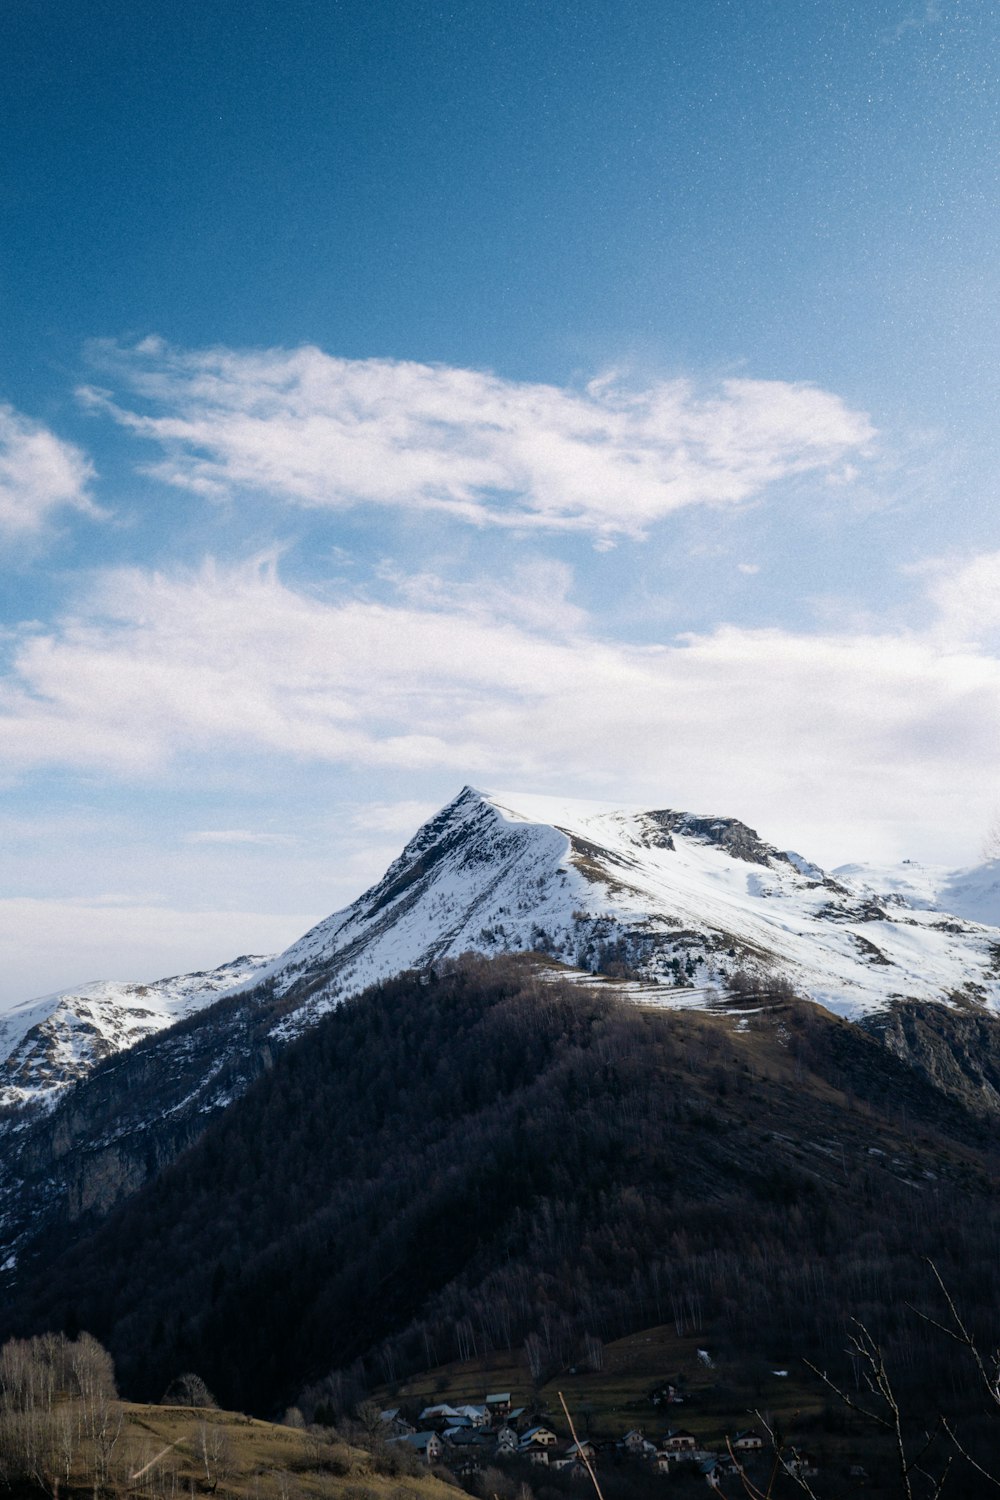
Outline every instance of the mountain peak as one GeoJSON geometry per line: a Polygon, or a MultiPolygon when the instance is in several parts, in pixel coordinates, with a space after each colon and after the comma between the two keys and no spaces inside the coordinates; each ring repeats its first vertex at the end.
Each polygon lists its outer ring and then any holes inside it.
{"type": "Polygon", "coordinates": [[[909,865],[902,871],[850,865],[830,875],[800,855],[784,853],[736,817],[522,793],[488,792],[468,784],[418,829],[380,879],[348,906],[328,917],[274,960],[241,959],[208,975],[190,975],[149,986],[89,986],[0,1016],[0,1056],[5,1051],[0,1102],[42,1097],[89,1071],[95,1062],[227,994],[273,993],[281,1000],[281,1035],[295,1034],[331,1007],[376,981],[471,951],[487,955],[534,951],[577,971],[631,978],[646,1001],[666,1006],[710,1005],[737,974],[743,988],[779,977],[838,1014],[857,1017],[900,998],[1000,1005],[1000,932],[980,919],[998,905],[998,873],[992,866],[956,875],[909,865]]]}
{"type": "Polygon", "coordinates": [[[897,998],[1000,1000],[994,932],[965,920],[941,921],[939,913],[838,881],[801,856],[789,857],[737,818],[510,792],[493,793],[467,786],[419,829],[380,880],[348,907],[325,920],[274,962],[267,975],[288,1000],[291,1029],[374,980],[465,952],[541,951],[569,967],[633,974],[644,983],[644,995],[663,1004],[703,1002],[738,970],[785,979],[837,1013],[857,1016],[897,998]]]}

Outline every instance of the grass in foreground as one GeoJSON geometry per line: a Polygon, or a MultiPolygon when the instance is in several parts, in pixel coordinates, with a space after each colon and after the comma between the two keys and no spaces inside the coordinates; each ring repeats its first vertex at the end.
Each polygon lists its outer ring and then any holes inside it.
{"type": "Polygon", "coordinates": [[[453,1500],[455,1491],[425,1471],[408,1472],[406,1455],[385,1465],[401,1472],[383,1472],[371,1455],[336,1438],[220,1410],[121,1403],[112,1427],[113,1444],[106,1443],[104,1460],[97,1464],[90,1444],[83,1444],[69,1466],[56,1465],[41,1479],[27,1480],[13,1487],[20,1493],[128,1495],[143,1500],[174,1500],[180,1496],[214,1495],[231,1500],[383,1500],[453,1500]],[[95,1484],[95,1467],[104,1477],[95,1484]]]}

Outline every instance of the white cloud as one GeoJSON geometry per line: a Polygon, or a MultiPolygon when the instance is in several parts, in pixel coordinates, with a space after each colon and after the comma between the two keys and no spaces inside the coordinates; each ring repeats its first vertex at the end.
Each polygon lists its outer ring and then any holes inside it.
{"type": "Polygon", "coordinates": [[[41,531],[55,510],[67,506],[95,515],[100,514],[87,496],[86,487],[93,474],[90,462],[79,448],[58,438],[46,427],[25,417],[6,404],[0,404],[0,533],[10,537],[36,534],[41,531]]]}
{"type": "Polygon", "coordinates": [[[937,613],[938,629],[942,635],[959,640],[976,641],[993,634],[1000,626],[1000,551],[981,554],[963,560],[941,559],[922,564],[911,571],[928,577],[927,591],[937,613]]]}
{"type": "Polygon", "coordinates": [[[427,572],[407,574],[394,565],[379,569],[379,578],[394,585],[399,597],[414,606],[429,610],[455,612],[484,621],[503,620],[556,637],[584,630],[588,622],[587,612],[572,603],[569,597],[574,583],[573,570],[567,564],[554,560],[536,558],[517,564],[507,576],[477,576],[462,582],[427,572]]]}
{"type": "Polygon", "coordinates": [[[251,491],[305,507],[339,508],[363,503],[440,511],[472,523],[587,531],[604,546],[616,535],[642,536],[653,523],[682,506],[744,502],[787,476],[835,467],[870,444],[875,432],[867,416],[850,410],[838,397],[807,384],[744,379],[724,380],[716,390],[698,391],[689,380],[667,380],[633,390],[614,376],[596,380],[582,390],[516,382],[479,371],[395,361],[336,359],[313,347],[252,352],[176,350],[149,338],[131,349],[99,345],[99,356],[125,392],[121,399],[90,388],[80,394],[137,434],[159,445],[165,456],[149,470],[162,480],[217,499],[251,491]]]}
{"type": "Polygon", "coordinates": [[[0,701],[0,742],[7,765],[57,763],[150,774],[181,756],[265,756],[272,769],[293,760],[434,772],[450,779],[570,789],[738,814],[797,845],[826,862],[887,846],[893,829],[930,830],[960,858],[959,842],[979,843],[978,810],[993,803],[996,746],[1000,737],[1000,660],[981,650],[926,634],[844,630],[810,634],[727,626],[652,647],[603,640],[581,628],[558,637],[462,599],[434,607],[404,599],[393,606],[348,596],[331,604],[285,587],[272,567],[206,568],[195,576],[170,577],[133,571],[109,574],[85,610],[56,630],[26,639],[0,701]]]}

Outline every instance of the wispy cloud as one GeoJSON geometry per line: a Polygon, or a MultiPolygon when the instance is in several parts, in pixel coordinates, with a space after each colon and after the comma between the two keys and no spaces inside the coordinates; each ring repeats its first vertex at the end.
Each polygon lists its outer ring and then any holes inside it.
{"type": "Polygon", "coordinates": [[[935,610],[937,633],[949,639],[964,641],[980,641],[995,635],[1000,628],[1000,550],[961,558],[942,558],[929,560],[908,570],[925,578],[927,594],[935,610]]]}
{"type": "Polygon", "coordinates": [[[397,566],[383,566],[379,571],[380,580],[394,585],[398,598],[421,609],[459,613],[466,619],[474,617],[484,621],[506,620],[531,630],[535,629],[554,637],[581,631],[589,624],[586,612],[572,602],[569,596],[573,586],[573,571],[567,564],[551,559],[533,558],[520,563],[504,576],[477,575],[461,581],[430,572],[407,573],[397,566]]]}
{"type": "Polygon", "coordinates": [[[465,604],[378,603],[350,596],[328,603],[286,587],[273,568],[206,568],[193,577],[130,572],[110,574],[78,617],[25,642],[0,700],[0,742],[7,765],[65,764],[150,775],[180,756],[266,755],[267,759],[427,771],[484,782],[591,789],[625,798],[668,798],[707,810],[736,811],[800,839],[822,823],[856,836],[854,848],[871,846],[872,829],[894,823],[972,830],[977,803],[991,803],[1000,689],[1000,660],[989,652],[925,631],[829,630],[813,634],[729,626],[644,648],[609,640],[582,628],[559,637],[465,604]]]}
{"type": "Polygon", "coordinates": [[[71,507],[95,516],[100,513],[87,494],[88,483],[93,477],[93,469],[86,455],[74,445],[56,437],[47,427],[24,416],[5,404],[0,404],[0,537],[14,538],[39,534],[58,508],[71,507]]]}
{"type": "Polygon", "coordinates": [[[283,834],[260,832],[244,829],[193,830],[184,836],[184,841],[190,844],[234,846],[259,846],[268,848],[293,846],[297,841],[293,836],[283,834]]]}
{"type": "Polygon", "coordinates": [[[941,7],[937,0],[925,0],[924,8],[922,12],[904,16],[891,30],[884,34],[883,40],[889,42],[898,41],[910,32],[923,30],[927,27],[938,24],[942,21],[941,7]]]}
{"type": "Polygon", "coordinates": [[[807,384],[732,378],[707,391],[679,378],[635,388],[611,375],[580,389],[516,382],[474,370],[387,360],[345,360],[311,347],[251,352],[174,350],[154,338],[130,348],[101,344],[95,351],[117,390],[84,389],[83,399],[160,448],[164,456],[148,470],[162,480],[214,498],[259,492],[298,506],[338,508],[363,504],[441,511],[472,523],[588,532],[604,545],[619,535],[641,536],[658,520],[684,506],[739,504],[787,476],[828,469],[865,450],[875,436],[871,421],[836,396],[807,384]]]}

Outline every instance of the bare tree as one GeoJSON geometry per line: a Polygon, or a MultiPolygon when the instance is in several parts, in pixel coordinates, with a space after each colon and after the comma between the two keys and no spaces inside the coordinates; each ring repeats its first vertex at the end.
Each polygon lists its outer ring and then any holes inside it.
{"type": "Polygon", "coordinates": [[[583,1362],[591,1371],[598,1372],[604,1369],[604,1347],[602,1341],[597,1337],[588,1333],[584,1335],[583,1346],[583,1362]]]}
{"type": "MultiPolygon", "coordinates": [[[[953,1474],[956,1458],[965,1462],[972,1470],[1000,1492],[1000,1473],[989,1470],[971,1453],[955,1426],[942,1411],[929,1426],[924,1422],[917,1433],[900,1401],[881,1347],[868,1328],[858,1320],[854,1320],[846,1351],[853,1363],[858,1394],[850,1393],[807,1359],[805,1363],[842,1405],[883,1432],[893,1448],[901,1495],[907,1500],[938,1500],[953,1474]]],[[[916,1316],[965,1350],[975,1375],[975,1382],[1000,1420],[1000,1350],[984,1358],[973,1334],[969,1330],[934,1262],[926,1261],[944,1300],[947,1315],[940,1321],[906,1303],[916,1316]]],[[[780,1442],[759,1413],[754,1413],[771,1435],[776,1468],[793,1479],[808,1496],[816,1496],[799,1470],[798,1453],[780,1442]]],[[[744,1488],[753,1500],[763,1500],[763,1494],[744,1479],[744,1488]]]]}
{"type": "Polygon", "coordinates": [[[47,1333],[28,1340],[10,1340],[0,1351],[0,1475],[8,1481],[27,1479],[43,1490],[55,1493],[60,1483],[70,1482],[81,1459],[88,1465],[95,1483],[107,1483],[123,1426],[123,1410],[118,1402],[111,1357],[89,1333],[72,1342],[63,1335],[47,1333]]]}
{"type": "Polygon", "coordinates": [[[186,1372],[171,1381],[159,1404],[185,1406],[197,1408],[212,1409],[217,1407],[216,1399],[200,1376],[193,1372],[186,1372]]]}
{"type": "Polygon", "coordinates": [[[204,1421],[199,1424],[197,1435],[197,1450],[203,1465],[206,1483],[212,1490],[232,1472],[233,1462],[232,1447],[225,1429],[217,1423],[204,1421]]]}
{"type": "Polygon", "coordinates": [[[541,1340],[536,1332],[530,1332],[525,1339],[524,1350],[531,1378],[536,1385],[540,1383],[545,1369],[545,1351],[541,1340]]]}

